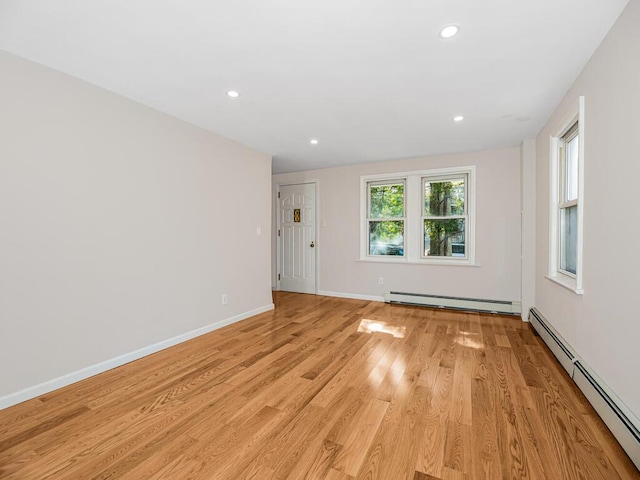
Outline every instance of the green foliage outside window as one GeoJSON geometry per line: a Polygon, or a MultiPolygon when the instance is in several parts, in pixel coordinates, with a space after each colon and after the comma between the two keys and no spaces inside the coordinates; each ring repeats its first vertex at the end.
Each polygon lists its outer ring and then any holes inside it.
{"type": "Polygon", "coordinates": [[[385,218],[404,217],[404,184],[397,184],[393,185],[370,185],[370,218],[385,218]]]}
{"type": "MultiPolygon", "coordinates": [[[[389,220],[375,221],[371,220],[369,224],[369,255],[404,255],[404,220],[389,220]]],[[[369,185],[369,219],[394,219],[404,217],[404,184],[369,185]]]]}
{"type": "Polygon", "coordinates": [[[465,214],[465,180],[454,180],[425,182],[425,205],[424,215],[428,217],[441,217],[425,219],[425,256],[464,256],[464,246],[465,220],[461,218],[446,218],[450,216],[465,214]]]}

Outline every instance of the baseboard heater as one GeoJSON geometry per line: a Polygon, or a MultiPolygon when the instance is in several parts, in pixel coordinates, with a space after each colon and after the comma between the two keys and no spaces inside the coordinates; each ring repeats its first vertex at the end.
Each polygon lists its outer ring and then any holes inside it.
{"type": "Polygon", "coordinates": [[[520,315],[521,311],[521,302],[516,302],[468,298],[398,292],[391,292],[385,292],[385,302],[390,303],[433,307],[486,312],[506,314],[520,315]]]}
{"type": "Polygon", "coordinates": [[[535,308],[531,308],[529,312],[529,321],[539,335],[558,360],[558,361],[567,372],[573,379],[574,363],[578,357],[577,355],[565,340],[556,332],[554,328],[550,326],[546,320],[535,308]]]}
{"type": "Polygon", "coordinates": [[[589,366],[586,362],[577,355],[570,346],[547,321],[535,307],[529,311],[529,321],[583,393],[623,448],[635,465],[640,469],[640,421],[616,395],[589,366]]]}

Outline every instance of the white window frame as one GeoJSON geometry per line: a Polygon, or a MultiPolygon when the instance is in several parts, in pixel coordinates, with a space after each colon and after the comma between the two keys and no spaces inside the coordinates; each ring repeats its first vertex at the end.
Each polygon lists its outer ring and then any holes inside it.
{"type": "Polygon", "coordinates": [[[389,257],[402,258],[406,257],[406,233],[407,199],[407,189],[406,180],[403,178],[391,178],[389,179],[369,181],[366,184],[366,226],[367,230],[366,241],[366,250],[367,256],[388,258],[389,257]],[[370,255],[370,245],[369,226],[371,221],[375,222],[396,221],[403,221],[403,228],[404,252],[402,256],[398,255],[370,255]],[[398,185],[403,184],[403,217],[370,217],[371,209],[371,195],[370,191],[372,186],[385,186],[398,185]]]}
{"type": "Polygon", "coordinates": [[[360,191],[360,261],[386,263],[422,264],[441,265],[475,266],[475,165],[466,166],[371,175],[361,176],[360,191]],[[465,207],[467,219],[465,241],[465,257],[425,257],[423,232],[424,204],[423,179],[430,178],[459,178],[466,175],[465,207]],[[398,182],[403,180],[405,185],[404,226],[404,256],[369,255],[369,185],[398,182]]]}
{"type": "Polygon", "coordinates": [[[467,244],[467,236],[469,224],[469,220],[467,196],[469,177],[469,173],[459,173],[461,174],[445,175],[425,176],[421,178],[421,193],[422,197],[421,206],[421,233],[422,241],[420,251],[421,255],[421,259],[440,259],[444,258],[449,259],[449,257],[426,256],[424,253],[425,234],[424,227],[425,220],[461,219],[465,219],[465,253],[464,257],[457,257],[457,259],[462,258],[468,260],[467,244]],[[429,215],[425,215],[424,206],[426,201],[425,196],[425,183],[431,183],[457,180],[463,178],[465,187],[464,214],[460,215],[435,216],[429,215]]]}
{"type": "Polygon", "coordinates": [[[584,162],[585,100],[582,95],[579,99],[578,111],[563,125],[556,135],[550,136],[549,195],[549,269],[546,278],[579,295],[584,294],[583,283],[583,242],[584,194],[584,162]],[[577,245],[576,274],[560,269],[561,241],[561,210],[577,204],[577,245]],[[560,170],[566,166],[560,152],[564,142],[564,138],[574,127],[578,123],[578,192],[576,200],[565,201],[564,187],[563,183],[564,175],[560,170]]]}

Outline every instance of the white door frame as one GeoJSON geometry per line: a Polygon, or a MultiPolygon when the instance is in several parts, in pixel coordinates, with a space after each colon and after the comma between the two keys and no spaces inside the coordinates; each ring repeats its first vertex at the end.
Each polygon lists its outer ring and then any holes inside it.
{"type": "Polygon", "coordinates": [[[320,291],[319,286],[319,276],[320,250],[322,246],[320,239],[320,197],[319,180],[316,179],[297,182],[276,183],[275,202],[277,206],[276,213],[276,291],[280,291],[281,289],[279,276],[280,272],[281,250],[281,236],[278,235],[278,232],[281,228],[281,216],[279,196],[281,186],[299,185],[308,184],[313,184],[315,189],[315,242],[316,246],[314,250],[315,272],[315,296],[320,291]]]}

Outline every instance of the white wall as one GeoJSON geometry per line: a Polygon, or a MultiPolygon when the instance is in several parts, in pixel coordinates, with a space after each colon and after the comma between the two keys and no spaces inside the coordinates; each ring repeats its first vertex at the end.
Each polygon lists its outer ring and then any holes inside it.
{"type": "Polygon", "coordinates": [[[166,339],[272,304],[270,288],[270,235],[256,236],[256,227],[270,231],[271,157],[76,79],[0,51],[0,398],[27,388],[166,339]],[[221,293],[229,294],[230,305],[221,307],[221,293]]]}
{"type": "MultiPolygon", "coordinates": [[[[322,291],[380,297],[388,290],[502,300],[520,300],[520,151],[516,148],[501,150],[394,161],[277,175],[273,176],[274,192],[276,184],[297,183],[319,179],[319,206],[321,219],[326,222],[326,227],[318,227],[319,279],[318,290],[322,291]],[[398,265],[358,261],[360,241],[360,176],[364,175],[449,167],[476,164],[476,213],[476,261],[480,266],[398,265]],[[378,286],[378,277],[384,277],[384,286],[378,286]]],[[[273,240],[273,270],[272,285],[276,279],[275,244],[273,240]]]]}
{"type": "Polygon", "coordinates": [[[640,326],[637,301],[639,290],[640,257],[637,253],[640,228],[636,204],[638,199],[638,179],[640,175],[640,142],[638,114],[640,108],[640,0],[632,0],[537,138],[537,236],[536,287],[537,307],[559,332],[632,410],[640,417],[640,384],[638,378],[640,326]],[[555,134],[576,111],[580,94],[585,96],[585,130],[584,261],[584,296],[579,296],[546,279],[549,257],[549,136],[555,134]]]}

